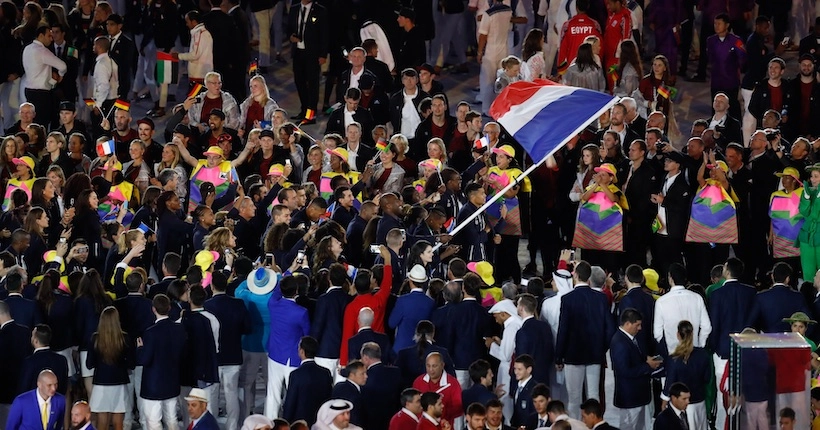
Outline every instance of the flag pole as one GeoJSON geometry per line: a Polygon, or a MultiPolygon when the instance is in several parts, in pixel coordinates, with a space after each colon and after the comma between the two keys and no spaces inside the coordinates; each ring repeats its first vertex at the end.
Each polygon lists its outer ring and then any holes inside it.
{"type": "MultiPolygon", "coordinates": [[[[517,185],[526,177],[535,170],[551,156],[556,152],[563,147],[578,134],[585,129],[590,122],[597,118],[619,101],[619,98],[613,97],[607,104],[600,109],[591,117],[583,123],[574,131],[568,135],[551,151],[539,161],[533,164],[507,185],[496,193],[496,195],[502,195],[517,185]]],[[[477,217],[488,209],[495,202],[496,198],[490,198],[483,205],[466,219],[460,223],[448,234],[454,236],[477,217]]],[[[433,251],[436,251],[444,244],[440,242],[433,247],[433,251]]]]}

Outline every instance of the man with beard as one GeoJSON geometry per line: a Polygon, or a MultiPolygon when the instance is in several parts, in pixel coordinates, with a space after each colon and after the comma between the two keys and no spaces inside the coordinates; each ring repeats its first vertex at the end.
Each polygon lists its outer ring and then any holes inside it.
{"type": "Polygon", "coordinates": [[[802,54],[799,61],[800,71],[799,75],[786,84],[789,103],[789,114],[784,118],[786,137],[793,141],[799,136],[807,137],[811,140],[820,136],[820,122],[811,119],[817,118],[820,111],[820,85],[815,79],[815,71],[814,56],[810,54],[802,54]]]}
{"type": "Polygon", "coordinates": [[[224,133],[226,133],[231,136],[231,140],[238,142],[239,138],[233,130],[225,127],[226,113],[220,109],[214,109],[210,111],[208,119],[208,130],[200,137],[199,148],[207,148],[218,145],[220,136],[224,133]]]}
{"type": "Polygon", "coordinates": [[[78,401],[73,406],[71,410],[71,430],[95,430],[90,421],[91,415],[89,404],[84,401],[78,401]]]}
{"type": "Polygon", "coordinates": [[[120,162],[130,161],[129,149],[131,141],[139,138],[137,131],[130,127],[132,118],[130,112],[120,109],[116,109],[114,113],[114,132],[110,133],[111,125],[107,117],[102,120],[103,133],[96,133],[97,135],[106,134],[110,134],[113,138],[115,142],[115,151],[117,158],[120,162]]]}

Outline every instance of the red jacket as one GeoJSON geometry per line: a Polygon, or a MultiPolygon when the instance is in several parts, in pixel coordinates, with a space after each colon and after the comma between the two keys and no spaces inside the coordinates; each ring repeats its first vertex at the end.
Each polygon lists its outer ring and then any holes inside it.
{"type": "Polygon", "coordinates": [[[583,43],[585,38],[593,35],[601,39],[602,35],[599,23],[584,13],[579,13],[564,23],[561,32],[561,40],[558,55],[558,63],[559,72],[563,72],[576,58],[578,47],[583,43]]]}
{"type": "Polygon", "coordinates": [[[405,409],[402,409],[393,416],[390,421],[388,430],[416,430],[418,423],[418,418],[413,414],[405,409]]]}
{"type": "Polygon", "coordinates": [[[374,320],[371,327],[375,332],[384,333],[385,329],[384,326],[386,307],[387,302],[390,296],[392,285],[392,269],[390,265],[385,265],[383,271],[384,275],[378,292],[358,295],[346,306],[344,314],[343,323],[342,339],[340,351],[340,365],[346,366],[348,357],[348,340],[357,333],[359,328],[358,323],[358,315],[361,309],[365,307],[371,308],[374,313],[374,320]]]}
{"type": "MultiPolygon", "coordinates": [[[[630,39],[632,35],[631,11],[626,7],[622,7],[621,10],[615,13],[609,13],[602,43],[602,57],[604,70],[608,73],[610,66],[619,64],[616,56],[617,48],[621,41],[630,39]]],[[[608,77],[607,82],[612,81],[608,77]]]]}
{"type": "Polygon", "coordinates": [[[441,421],[437,425],[435,424],[423,415],[420,419],[418,424],[415,430],[442,430],[441,421]]]}
{"type": "MultiPolygon", "coordinates": [[[[446,420],[451,423],[457,418],[463,415],[462,398],[462,389],[456,377],[445,372],[438,382],[432,382],[426,373],[417,377],[413,383],[412,387],[422,392],[435,392],[442,395],[443,409],[442,419],[446,420]]],[[[426,421],[422,417],[419,422],[426,421]]]]}

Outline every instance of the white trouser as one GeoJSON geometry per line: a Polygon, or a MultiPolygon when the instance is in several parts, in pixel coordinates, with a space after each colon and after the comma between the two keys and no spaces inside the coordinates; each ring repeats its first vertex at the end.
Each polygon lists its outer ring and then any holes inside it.
{"type": "Polygon", "coordinates": [[[65,349],[56,352],[60,355],[64,356],[66,358],[68,367],[68,373],[67,375],[69,379],[76,373],[76,368],[73,356],[74,347],[70,347],[65,349]]]}
{"type": "Polygon", "coordinates": [[[296,368],[268,359],[268,376],[267,391],[264,414],[270,419],[274,419],[279,418],[282,405],[289,381],[289,375],[296,368]]]}
{"type": "MultiPolygon", "coordinates": [[[[157,48],[153,40],[146,45],[144,51],[144,55],[139,55],[134,81],[131,90],[136,93],[140,92],[143,88],[147,88],[153,100],[158,102],[158,90],[155,78],[156,58],[157,48]]],[[[141,39],[141,35],[137,35],[138,40],[141,39]]],[[[136,41],[139,47],[140,41],[136,41]]],[[[124,86],[124,83],[119,84],[124,86]]]]}
{"type": "Polygon", "coordinates": [[[689,426],[690,429],[704,429],[708,428],[707,414],[706,413],[705,402],[702,401],[697,403],[690,403],[686,409],[689,426]]]}
{"type": "Polygon", "coordinates": [[[550,365],[550,386],[551,398],[554,400],[561,400],[565,405],[568,404],[568,397],[566,385],[565,374],[563,370],[559,371],[552,365],[550,365]]]}
{"type": "Polygon", "coordinates": [[[469,374],[469,370],[465,369],[461,370],[462,369],[455,369],[456,377],[462,389],[462,390],[466,390],[470,388],[473,384],[469,374]]]}
{"type": "Polygon", "coordinates": [[[162,424],[164,421],[167,430],[178,430],[178,424],[176,411],[177,403],[176,397],[163,400],[156,400],[140,399],[142,405],[140,409],[142,414],[144,414],[148,430],[163,430],[162,424]]]}
{"type": "Polygon", "coordinates": [[[565,364],[564,370],[568,395],[568,415],[573,418],[580,419],[580,408],[581,404],[584,400],[583,395],[584,387],[586,387],[587,399],[591,398],[600,399],[599,390],[599,386],[601,371],[601,365],[577,365],[565,364]]]}
{"type": "Polygon", "coordinates": [[[744,146],[749,142],[751,137],[757,126],[757,120],[749,111],[749,106],[751,98],[752,98],[753,90],[749,90],[741,88],[740,93],[743,100],[744,108],[744,112],[742,120],[742,128],[743,142],[736,142],[744,146]]]}
{"type": "Polygon", "coordinates": [[[499,398],[502,404],[502,412],[505,419],[505,424],[509,426],[514,409],[514,403],[511,394],[511,377],[509,373],[510,365],[512,363],[501,361],[497,370],[498,384],[502,386],[502,388],[506,393],[499,398]]]}
{"type": "Polygon", "coordinates": [[[720,358],[718,354],[713,354],[713,360],[715,372],[716,384],[718,388],[716,406],[716,416],[715,427],[718,429],[723,429],[727,418],[726,406],[723,399],[723,394],[719,388],[725,371],[726,364],[728,360],[720,358]]]}
{"type": "Polygon", "coordinates": [[[761,402],[744,402],[742,410],[743,423],[741,427],[745,430],[769,430],[768,401],[763,401],[761,402]]]}
{"type": "Polygon", "coordinates": [[[144,366],[136,366],[133,372],[129,373],[129,382],[126,389],[127,390],[127,394],[130,398],[127,405],[124,420],[123,428],[131,430],[134,421],[133,410],[133,399],[137,399],[137,409],[139,413],[140,427],[143,428],[147,428],[144,412],[142,410],[142,405],[139,400],[140,398],[142,377],[144,366]]]}
{"type": "Polygon", "coordinates": [[[261,373],[264,384],[267,386],[268,380],[268,358],[266,352],[251,352],[242,350],[243,362],[239,377],[239,386],[241,386],[243,395],[240,404],[241,416],[246,417],[252,414],[252,411],[255,406],[257,375],[261,373]]]}
{"type": "MultiPolygon", "coordinates": [[[[809,396],[809,391],[804,391],[802,392],[798,392],[777,394],[776,401],[776,410],[779,411],[785,407],[791,407],[795,412],[795,429],[810,428],[810,420],[808,411],[810,411],[809,396]]],[[[810,375],[807,370],[805,381],[810,381],[810,375]]]]}
{"type": "Polygon", "coordinates": [[[646,416],[645,411],[648,405],[644,405],[639,407],[624,409],[619,409],[620,415],[620,421],[619,430],[645,430],[646,426],[645,419],[646,416]]]}
{"type": "Polygon", "coordinates": [[[545,63],[544,74],[546,78],[551,75],[552,71],[559,47],[560,41],[560,36],[551,29],[548,29],[547,42],[545,46],[545,63]]]}
{"type": "MultiPolygon", "coordinates": [[[[239,425],[240,409],[239,405],[238,390],[240,369],[241,365],[228,365],[226,366],[219,366],[219,375],[221,391],[224,393],[226,405],[225,409],[227,418],[226,425],[226,430],[236,430],[239,425]]],[[[218,392],[212,401],[218,406],[218,392]]]]}
{"type": "Polygon", "coordinates": [[[339,374],[339,365],[340,359],[327,358],[315,357],[316,364],[329,370],[333,381],[338,382],[344,379],[339,374]]]}
{"type": "Polygon", "coordinates": [[[479,98],[482,104],[482,113],[489,116],[490,108],[496,96],[494,89],[496,75],[503,57],[499,58],[486,56],[482,58],[482,60],[480,69],[479,84],[480,91],[479,98]]]}
{"type": "MultiPolygon", "coordinates": [[[[216,383],[206,385],[199,385],[198,388],[202,388],[207,394],[209,401],[207,407],[208,410],[215,418],[218,417],[219,405],[219,390],[220,384],[216,383]]],[[[184,398],[188,396],[193,387],[183,386],[180,389],[180,393],[177,399],[181,412],[180,416],[183,427],[187,428],[191,421],[187,407],[187,400],[184,398]]]]}

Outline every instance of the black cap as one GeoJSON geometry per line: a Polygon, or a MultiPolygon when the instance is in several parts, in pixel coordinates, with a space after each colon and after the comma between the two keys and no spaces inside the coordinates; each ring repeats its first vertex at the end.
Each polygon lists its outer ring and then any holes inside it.
{"type": "Polygon", "coordinates": [[[403,17],[415,22],[416,18],[416,14],[414,10],[412,8],[404,7],[399,11],[398,15],[399,17],[403,17]]]}
{"type": "Polygon", "coordinates": [[[106,21],[111,21],[117,24],[123,24],[123,17],[118,14],[114,13],[114,14],[109,15],[106,21]]]}
{"type": "Polygon", "coordinates": [[[147,117],[146,117],[137,121],[137,124],[147,124],[153,131],[155,128],[155,124],[153,120],[147,117]]]}
{"type": "Polygon", "coordinates": [[[76,111],[76,107],[74,103],[70,101],[61,101],[59,105],[59,111],[72,111],[72,112],[76,111]]]}
{"type": "Polygon", "coordinates": [[[220,109],[215,108],[210,111],[209,116],[216,116],[220,118],[220,119],[224,121],[226,117],[225,113],[220,109]]]}
{"type": "Polygon", "coordinates": [[[680,164],[684,164],[685,159],[683,154],[677,151],[672,151],[664,154],[665,158],[669,159],[680,164]]]}
{"type": "Polygon", "coordinates": [[[422,71],[426,71],[430,73],[431,74],[436,74],[434,66],[433,66],[428,63],[424,63],[416,68],[419,72],[422,71]]]}
{"type": "Polygon", "coordinates": [[[813,62],[817,61],[813,54],[805,53],[799,56],[799,62],[806,60],[813,62]]]}
{"type": "Polygon", "coordinates": [[[359,89],[369,89],[367,90],[374,88],[375,83],[373,78],[370,75],[364,74],[363,75],[359,80],[359,89]]]}
{"type": "Polygon", "coordinates": [[[172,132],[181,134],[186,137],[190,137],[192,136],[192,132],[189,126],[188,126],[184,124],[177,124],[172,132]]]}
{"type": "Polygon", "coordinates": [[[264,137],[268,137],[275,140],[275,135],[273,131],[269,129],[264,129],[260,132],[259,137],[260,139],[264,137]]]}

